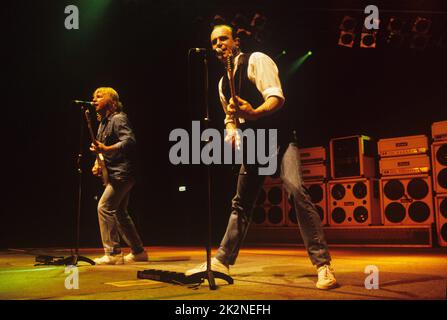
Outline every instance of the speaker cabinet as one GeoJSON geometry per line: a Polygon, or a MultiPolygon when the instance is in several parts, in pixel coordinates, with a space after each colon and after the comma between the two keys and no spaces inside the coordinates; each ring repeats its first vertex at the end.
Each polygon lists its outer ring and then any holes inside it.
{"type": "Polygon", "coordinates": [[[282,184],[265,184],[261,190],[253,210],[252,218],[251,222],[252,226],[285,226],[285,209],[284,211],[285,193],[282,184]]]}
{"type": "Polygon", "coordinates": [[[264,185],[272,185],[281,184],[282,182],[280,178],[280,169],[279,171],[280,166],[278,164],[278,167],[276,171],[273,175],[265,177],[264,185]]]}
{"type": "Polygon", "coordinates": [[[447,247],[447,195],[442,195],[444,196],[439,196],[435,197],[436,213],[436,227],[438,242],[439,245],[443,247],[447,247]]]}
{"type": "Polygon", "coordinates": [[[320,146],[319,147],[301,148],[299,148],[299,151],[300,161],[302,165],[312,164],[319,163],[326,163],[327,158],[326,154],[326,150],[324,147],[320,146]]]}
{"type": "Polygon", "coordinates": [[[366,227],[372,225],[377,225],[381,224],[381,220],[379,196],[378,180],[374,179],[368,179],[365,178],[361,179],[332,180],[328,182],[328,222],[331,227],[347,227],[345,226],[366,227]]]}
{"type": "Polygon", "coordinates": [[[398,137],[392,138],[380,139],[378,142],[378,152],[381,158],[387,157],[406,156],[420,154],[427,154],[429,149],[428,138],[426,135],[415,135],[413,136],[398,137]]]}
{"type": "Polygon", "coordinates": [[[433,167],[434,189],[437,194],[447,194],[447,141],[441,141],[439,142],[434,142],[432,145],[432,163],[433,167]]]}
{"type": "Polygon", "coordinates": [[[430,170],[431,166],[429,156],[422,154],[421,155],[403,156],[397,157],[383,158],[379,160],[380,174],[383,176],[408,175],[427,174],[430,170]]]}
{"type": "MultiPolygon", "coordinates": [[[[304,187],[308,190],[312,203],[314,203],[323,225],[327,225],[327,184],[322,181],[317,181],[313,182],[308,182],[304,183],[304,187]]],[[[285,211],[287,215],[286,220],[286,224],[289,226],[297,226],[297,220],[296,213],[287,192],[285,192],[287,197],[285,203],[285,211]]]]}
{"type": "Polygon", "coordinates": [[[369,178],[376,177],[376,165],[377,145],[370,137],[361,135],[331,139],[330,142],[330,151],[331,175],[332,179],[341,179],[362,177],[363,178],[369,178]]]}
{"type": "Polygon", "coordinates": [[[305,181],[322,181],[327,179],[327,168],[325,164],[313,164],[309,165],[304,165],[301,167],[302,175],[302,179],[305,181]]]}
{"type": "Polygon", "coordinates": [[[431,183],[431,177],[427,175],[418,175],[416,176],[388,177],[380,179],[381,201],[381,206],[383,217],[384,225],[428,225],[434,222],[433,205],[433,199],[431,183]]]}
{"type": "Polygon", "coordinates": [[[434,122],[431,127],[432,135],[433,140],[438,141],[447,139],[447,121],[442,121],[438,122],[434,122]]]}

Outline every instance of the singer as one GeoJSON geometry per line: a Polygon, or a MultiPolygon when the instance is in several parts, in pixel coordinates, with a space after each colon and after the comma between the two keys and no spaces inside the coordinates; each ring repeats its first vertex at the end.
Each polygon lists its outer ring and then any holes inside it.
{"type": "MultiPolygon", "coordinates": [[[[129,121],[123,110],[123,106],[119,99],[119,95],[112,87],[100,87],[93,92],[93,104],[98,115],[100,122],[95,143],[91,145],[90,150],[96,153],[101,152],[104,156],[105,164],[109,174],[109,182],[106,186],[98,204],[98,217],[102,241],[105,253],[103,257],[94,259],[95,263],[99,265],[109,264],[109,265],[147,261],[148,257],[132,219],[127,210],[131,190],[135,183],[135,154],[136,140],[129,121]],[[131,248],[131,253],[124,256],[120,247],[120,235],[131,248]]],[[[101,172],[97,160],[92,169],[93,175],[100,176],[101,172]]]]}
{"type": "MultiPolygon", "coordinates": [[[[280,176],[294,206],[303,240],[312,264],[317,267],[318,279],[316,286],[320,289],[329,289],[335,287],[337,283],[330,264],[331,259],[321,224],[319,215],[307,191],[303,186],[297,142],[287,124],[287,118],[282,109],[285,100],[278,74],[278,68],[271,58],[260,52],[242,53],[240,49],[240,39],[235,36],[232,27],[225,25],[218,25],[211,31],[211,47],[222,54],[217,54],[218,59],[227,65],[229,56],[234,56],[234,73],[235,101],[231,96],[230,89],[232,85],[226,73],[221,79],[218,87],[221,104],[226,115],[225,120],[227,135],[225,140],[237,147],[240,140],[237,129],[242,123],[245,127],[256,129],[261,128],[278,130],[278,147],[277,160],[281,165],[280,176]]],[[[242,164],[239,173],[235,196],[232,200],[231,212],[225,234],[215,256],[211,261],[211,270],[229,274],[229,266],[235,264],[241,245],[246,235],[255,202],[264,182],[265,176],[258,175],[257,165],[242,164]]],[[[206,263],[189,270],[186,275],[206,271],[206,263]]]]}

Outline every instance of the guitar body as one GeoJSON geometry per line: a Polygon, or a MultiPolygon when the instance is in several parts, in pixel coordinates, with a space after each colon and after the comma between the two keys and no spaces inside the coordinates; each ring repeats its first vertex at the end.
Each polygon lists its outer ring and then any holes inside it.
{"type": "MultiPolygon", "coordinates": [[[[100,174],[102,181],[103,185],[106,186],[109,182],[109,177],[107,168],[105,162],[104,155],[101,153],[97,153],[96,161],[99,168],[100,174]]],[[[96,140],[94,135],[92,126],[91,122],[90,113],[88,109],[86,109],[84,113],[85,115],[85,119],[86,119],[92,143],[96,145],[96,140]]]]}
{"type": "Polygon", "coordinates": [[[102,182],[105,187],[109,182],[109,177],[107,167],[106,168],[104,157],[102,153],[98,153],[97,156],[97,162],[101,175],[102,182]]]}

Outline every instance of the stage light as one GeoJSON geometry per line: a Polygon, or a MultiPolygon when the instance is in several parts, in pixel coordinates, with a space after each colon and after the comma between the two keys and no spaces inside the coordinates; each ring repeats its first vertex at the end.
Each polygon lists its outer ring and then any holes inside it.
{"type": "Polygon", "coordinates": [[[350,16],[344,16],[341,23],[339,27],[340,31],[339,39],[338,41],[338,45],[346,47],[352,48],[354,44],[355,36],[354,32],[357,25],[357,20],[354,18],[350,16]]]}
{"type": "Polygon", "coordinates": [[[410,46],[411,48],[419,50],[422,50],[426,48],[430,39],[430,36],[429,31],[431,27],[432,21],[426,18],[421,17],[417,17],[413,25],[412,30],[413,34],[412,39],[410,46]]]}
{"type": "Polygon", "coordinates": [[[403,44],[405,37],[402,32],[405,24],[405,21],[397,17],[391,17],[387,26],[388,34],[385,40],[388,45],[392,47],[398,48],[399,47],[403,44]]]}
{"type": "Polygon", "coordinates": [[[300,57],[293,62],[287,74],[289,76],[290,76],[296,72],[299,68],[312,54],[311,50],[310,52],[309,50],[306,54],[300,57]]]}
{"type": "Polygon", "coordinates": [[[211,24],[212,27],[219,25],[226,24],[226,21],[221,15],[217,14],[213,17],[211,24]]]}
{"type": "Polygon", "coordinates": [[[178,192],[185,192],[186,190],[186,186],[179,186],[178,190],[180,191],[178,192]]]}
{"type": "Polygon", "coordinates": [[[370,31],[368,32],[362,32],[361,37],[360,47],[363,48],[375,48],[376,46],[376,32],[374,31],[370,31]]]}

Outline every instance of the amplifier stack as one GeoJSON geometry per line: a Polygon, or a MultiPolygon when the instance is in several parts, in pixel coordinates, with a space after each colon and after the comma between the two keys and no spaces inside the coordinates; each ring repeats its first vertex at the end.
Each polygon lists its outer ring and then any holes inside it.
{"type": "Polygon", "coordinates": [[[435,199],[434,199],[436,211],[435,218],[438,243],[441,246],[447,246],[447,121],[443,121],[441,122],[436,122],[432,124],[432,135],[433,141],[431,149],[433,172],[433,185],[435,193],[435,199]]]}
{"type": "Polygon", "coordinates": [[[432,183],[429,173],[431,168],[430,160],[428,155],[429,145],[427,136],[423,135],[410,136],[382,139],[378,141],[378,151],[380,158],[379,165],[380,177],[380,187],[382,220],[385,225],[431,225],[434,221],[432,183]]]}
{"type": "Polygon", "coordinates": [[[379,207],[378,182],[376,178],[376,144],[374,140],[369,137],[361,135],[330,139],[331,180],[328,184],[328,222],[331,227],[364,227],[381,224],[381,217],[379,207]]]}

